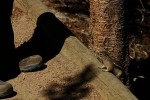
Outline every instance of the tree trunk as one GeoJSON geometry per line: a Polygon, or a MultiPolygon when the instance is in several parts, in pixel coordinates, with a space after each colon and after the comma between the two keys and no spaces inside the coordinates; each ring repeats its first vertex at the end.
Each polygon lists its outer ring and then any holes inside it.
{"type": "Polygon", "coordinates": [[[94,52],[97,57],[99,57],[102,53],[104,51],[114,60],[120,63],[124,71],[125,70],[126,70],[125,73],[128,74],[128,69],[127,67],[129,63],[128,52],[128,36],[125,31],[125,13],[124,4],[124,0],[90,0],[90,17],[91,19],[90,24],[90,28],[91,38],[89,48],[94,52]]]}

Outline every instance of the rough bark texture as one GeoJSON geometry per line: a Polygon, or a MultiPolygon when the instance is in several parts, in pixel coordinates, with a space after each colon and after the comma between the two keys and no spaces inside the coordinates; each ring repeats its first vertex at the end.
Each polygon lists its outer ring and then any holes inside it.
{"type": "MultiPolygon", "coordinates": [[[[104,51],[115,61],[119,62],[121,67],[122,67],[126,75],[124,76],[128,76],[129,72],[128,71],[129,62],[128,51],[128,36],[126,31],[125,33],[125,11],[124,7],[125,5],[124,0],[91,0],[90,3],[90,18],[91,16],[90,28],[91,38],[90,49],[99,57],[102,53],[104,51]]],[[[125,80],[123,81],[129,81],[129,79],[125,80]]],[[[128,82],[127,84],[129,84],[128,82]]]]}
{"type": "Polygon", "coordinates": [[[122,8],[123,10],[122,0],[91,0],[90,3],[90,12],[91,18],[90,27],[92,39],[91,44],[92,44],[91,49],[97,54],[101,53],[101,51],[107,51],[109,55],[119,61],[123,59],[122,54],[123,56],[124,42],[124,36],[122,33],[123,24],[122,21],[123,13],[124,15],[122,8]]]}

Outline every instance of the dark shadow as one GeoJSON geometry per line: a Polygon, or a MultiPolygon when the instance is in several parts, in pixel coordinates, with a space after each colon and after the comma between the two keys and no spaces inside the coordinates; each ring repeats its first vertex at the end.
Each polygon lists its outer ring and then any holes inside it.
{"type": "Polygon", "coordinates": [[[44,61],[45,62],[46,62],[56,56],[60,51],[64,43],[65,39],[71,35],[73,35],[71,31],[60,21],[55,16],[55,15],[49,12],[47,12],[40,15],[37,21],[37,25],[35,29],[34,33],[31,39],[27,42],[23,44],[19,47],[17,49],[17,55],[19,60],[20,60],[26,57],[31,55],[38,54],[42,56],[44,61]]]}
{"type": "Polygon", "coordinates": [[[72,14],[84,14],[89,16],[90,14],[88,6],[87,8],[86,5],[78,6],[80,5],[75,5],[71,7],[59,7],[59,11],[64,12],[66,12],[72,14]]]}
{"type": "Polygon", "coordinates": [[[148,100],[150,99],[149,94],[149,92],[148,92],[150,89],[150,76],[149,72],[150,68],[149,67],[150,63],[150,59],[148,59],[146,60],[137,62],[137,61],[133,63],[132,67],[133,67],[131,71],[129,72],[131,73],[133,78],[137,77],[139,75],[144,76],[144,78],[137,78],[136,81],[131,84],[131,90],[135,96],[138,96],[136,97],[140,100],[148,100]]]}
{"type": "Polygon", "coordinates": [[[47,89],[42,92],[44,92],[44,96],[48,97],[49,99],[50,100],[80,100],[88,95],[89,95],[92,90],[93,89],[89,86],[87,86],[89,82],[90,82],[96,77],[96,73],[94,68],[93,65],[87,65],[84,70],[75,76],[73,77],[69,77],[68,75],[68,77],[63,79],[63,81],[65,84],[54,83],[50,84],[50,85],[47,89]]]}
{"type": "Polygon", "coordinates": [[[57,9],[63,12],[66,12],[72,14],[77,14],[75,13],[80,14],[84,14],[89,16],[90,15],[89,8],[90,8],[89,1],[87,0],[63,0],[65,1],[61,1],[65,4],[63,7],[60,7],[57,9]]]}
{"type": "Polygon", "coordinates": [[[10,18],[12,14],[13,2],[13,0],[3,1],[5,0],[1,1],[0,10],[1,15],[0,18],[0,28],[1,26],[0,33],[0,44],[1,48],[0,57],[1,55],[0,64],[0,80],[4,80],[5,81],[15,77],[20,73],[20,71],[18,67],[18,62],[24,58],[35,54],[38,54],[42,56],[44,61],[45,62],[54,57],[59,53],[64,43],[65,39],[71,35],[73,35],[71,31],[60,21],[55,17],[55,15],[49,12],[44,13],[40,15],[37,21],[37,25],[34,31],[34,33],[31,39],[27,42],[21,45],[20,47],[16,48],[15,49],[14,40],[14,36],[10,18]]]}
{"type": "Polygon", "coordinates": [[[10,18],[12,14],[13,2],[13,0],[1,0],[0,3],[0,14],[1,12],[0,19],[0,50],[1,48],[0,53],[0,80],[8,80],[8,79],[16,77],[20,72],[19,68],[18,67],[18,63],[16,59],[15,49],[14,40],[14,35],[11,23],[11,19],[10,18]]]}
{"type": "Polygon", "coordinates": [[[1,100],[11,98],[17,95],[18,94],[14,91],[12,91],[14,92],[9,95],[3,98],[0,98],[0,100],[3,99],[1,100]]]}
{"type": "MultiPolygon", "coordinates": [[[[127,14],[128,14],[126,21],[127,19],[127,28],[129,35],[129,42],[132,42],[134,38],[136,40],[135,44],[143,44],[143,41],[145,41],[143,37],[144,33],[148,38],[150,36],[149,33],[150,32],[145,32],[145,31],[149,30],[141,25],[144,25],[141,23],[148,24],[149,22],[149,21],[145,19],[150,17],[148,15],[144,15],[147,13],[145,12],[143,12],[143,8],[141,4],[141,2],[147,11],[148,9],[145,1],[148,1],[146,0],[126,0],[127,4],[126,5],[127,14]],[[143,14],[145,18],[143,20],[142,18],[142,14],[143,14]],[[142,30],[142,34],[141,32],[142,30]]],[[[146,92],[150,90],[150,72],[149,74],[150,66],[150,57],[149,59],[143,60],[131,60],[131,64],[129,68],[129,73],[131,85],[130,89],[133,94],[139,99],[137,100],[148,100],[150,99],[149,94],[149,92],[146,92]],[[143,78],[138,77],[140,76],[143,76],[143,78]]]]}

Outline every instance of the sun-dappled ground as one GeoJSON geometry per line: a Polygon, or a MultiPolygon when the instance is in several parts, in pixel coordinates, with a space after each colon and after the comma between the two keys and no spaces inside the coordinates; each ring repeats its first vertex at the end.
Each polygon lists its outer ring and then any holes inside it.
{"type": "MultiPolygon", "coordinates": [[[[93,82],[93,80],[96,78],[88,72],[93,72],[94,74],[94,70],[92,69],[92,65],[82,66],[69,59],[66,58],[64,54],[59,53],[48,59],[43,56],[44,62],[44,64],[42,68],[36,72],[21,73],[15,78],[7,81],[9,82],[13,85],[14,89],[14,94],[3,100],[101,100],[100,90],[99,92],[93,82]]],[[[21,48],[23,45],[24,50],[21,52],[20,56],[30,52],[31,51],[24,52],[22,52],[27,50],[25,49],[29,49],[33,47],[31,45],[26,48],[24,48],[24,45],[27,46],[29,41],[31,42],[33,38],[38,38],[33,35],[33,32],[35,35],[36,26],[37,28],[36,23],[37,21],[35,20],[25,12],[19,8],[18,7],[14,7],[12,18],[12,23],[14,31],[15,37],[15,45],[17,49],[19,52],[18,48],[21,48]]],[[[35,39],[40,43],[36,45],[42,46],[49,45],[48,43],[43,45],[43,41],[45,44],[45,41],[39,40],[35,39]]],[[[45,55],[49,52],[44,51],[45,55]]],[[[47,39],[46,36],[45,39],[47,39]]],[[[42,48],[37,48],[40,49],[42,48]]]]}
{"type": "MultiPolygon", "coordinates": [[[[131,1],[129,7],[131,4],[131,8],[134,7],[138,7],[135,9],[136,8],[129,10],[128,22],[126,23],[129,23],[127,27],[128,27],[129,41],[129,50],[131,66],[129,69],[130,74],[134,81],[132,84],[132,85],[131,89],[134,94],[140,98],[145,98],[149,95],[144,91],[150,86],[148,84],[150,83],[149,78],[150,80],[149,75],[150,77],[149,70],[150,68],[148,67],[150,63],[150,43],[149,45],[150,39],[150,25],[149,27],[150,6],[148,2],[146,5],[147,0],[137,0],[133,2],[131,1]],[[145,77],[143,78],[136,78],[140,76],[145,77]],[[144,86],[140,88],[139,89],[140,86],[144,86]],[[142,93],[141,91],[142,89],[142,93]]],[[[83,44],[88,47],[90,39],[89,26],[89,21],[90,23],[89,16],[90,18],[89,5],[89,0],[40,0],[50,9],[54,9],[59,12],[63,14],[71,19],[75,19],[73,21],[69,20],[64,20],[63,22],[77,37],[83,44]]]]}

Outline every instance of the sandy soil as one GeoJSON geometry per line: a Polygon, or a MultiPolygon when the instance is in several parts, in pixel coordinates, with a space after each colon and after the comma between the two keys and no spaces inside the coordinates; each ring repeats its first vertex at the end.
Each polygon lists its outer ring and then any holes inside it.
{"type": "MultiPolygon", "coordinates": [[[[71,61],[64,56],[64,55],[60,53],[50,60],[45,63],[46,68],[42,70],[35,72],[22,73],[15,78],[8,81],[9,82],[13,85],[15,93],[12,97],[4,99],[5,100],[100,100],[102,99],[100,93],[101,92],[96,89],[96,87],[92,81],[93,80],[82,80],[82,77],[87,77],[85,76],[89,74],[88,73],[84,74],[88,68],[80,67],[75,62],[71,61]]],[[[16,7],[14,7],[14,12],[12,18],[12,22],[14,30],[15,38],[15,42],[16,48],[18,47],[26,41],[27,42],[29,41],[32,36],[35,26],[35,21],[32,20],[32,17],[28,16],[27,13],[16,7]]]]}

